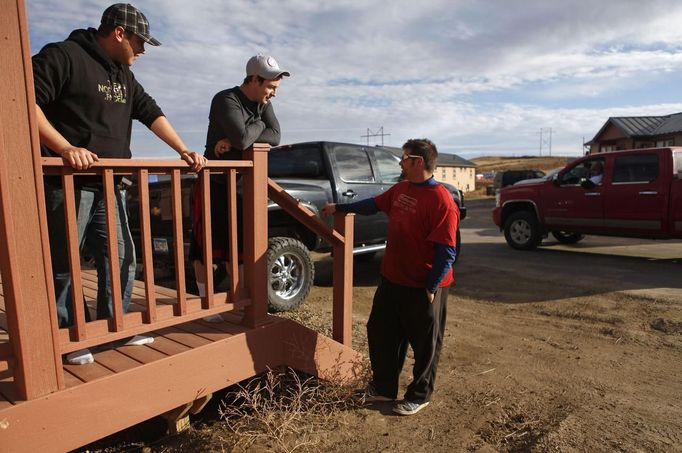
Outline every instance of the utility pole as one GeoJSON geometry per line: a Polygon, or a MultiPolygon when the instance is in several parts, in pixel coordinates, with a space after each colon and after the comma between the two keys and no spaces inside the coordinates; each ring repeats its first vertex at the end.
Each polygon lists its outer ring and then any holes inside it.
{"type": "Polygon", "coordinates": [[[361,138],[367,138],[367,144],[369,147],[369,143],[370,137],[381,137],[381,146],[384,146],[384,136],[389,136],[392,134],[386,134],[385,135],[383,126],[381,126],[376,133],[372,132],[368,127],[366,135],[361,136],[361,138]]]}
{"type": "Polygon", "coordinates": [[[548,145],[549,155],[551,158],[552,146],[552,127],[548,128],[540,128],[540,148],[539,153],[541,158],[542,154],[543,146],[548,145]],[[545,137],[547,134],[547,138],[545,137]]]}

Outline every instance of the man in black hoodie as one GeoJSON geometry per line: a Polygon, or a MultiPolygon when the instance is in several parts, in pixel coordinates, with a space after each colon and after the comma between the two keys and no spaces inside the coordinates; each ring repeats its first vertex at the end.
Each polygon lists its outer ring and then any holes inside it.
{"type": "MultiPolygon", "coordinates": [[[[36,108],[43,156],[61,156],[65,163],[78,170],[87,169],[101,158],[131,158],[130,144],[132,120],[137,119],[176,151],[194,172],[205,166],[206,158],[189,150],[156,103],[136,80],[130,68],[137,57],[145,52],[145,43],[155,46],[162,44],[150,35],[147,18],[130,4],[114,4],[104,11],[99,29],[74,30],[66,41],[49,44],[32,58],[36,96],[36,108]]],[[[108,265],[107,236],[104,196],[100,177],[78,177],[76,181],[76,199],[79,245],[86,248],[96,261],[98,273],[97,318],[110,318],[112,311],[111,283],[108,265]]],[[[48,219],[58,318],[61,328],[74,323],[64,215],[64,197],[59,178],[45,177],[48,219]]],[[[132,291],[136,261],[134,248],[126,214],[124,187],[119,184],[116,193],[116,214],[123,309],[127,310],[132,291]]],[[[88,350],[82,350],[67,356],[67,361],[78,364],[91,363],[94,359],[88,350]]],[[[152,342],[152,337],[133,337],[132,344],[152,342]]]]}

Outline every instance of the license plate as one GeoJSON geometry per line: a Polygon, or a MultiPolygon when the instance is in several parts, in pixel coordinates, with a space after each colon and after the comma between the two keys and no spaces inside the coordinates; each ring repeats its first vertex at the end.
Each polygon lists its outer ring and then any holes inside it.
{"type": "Polygon", "coordinates": [[[169,248],[167,239],[163,238],[153,238],[153,249],[155,253],[161,253],[168,254],[169,252],[169,248]]]}

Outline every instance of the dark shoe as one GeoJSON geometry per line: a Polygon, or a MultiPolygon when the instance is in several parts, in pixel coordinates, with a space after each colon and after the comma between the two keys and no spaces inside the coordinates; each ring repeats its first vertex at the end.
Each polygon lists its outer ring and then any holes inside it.
{"type": "Polygon", "coordinates": [[[429,403],[428,401],[421,403],[411,401],[407,400],[402,400],[394,405],[393,412],[402,415],[411,415],[415,414],[428,405],[429,403]]]}
{"type": "Polygon", "coordinates": [[[356,390],[353,395],[353,399],[358,402],[366,402],[368,403],[382,401],[393,401],[396,399],[379,394],[376,390],[373,384],[370,383],[365,389],[356,390]]]}

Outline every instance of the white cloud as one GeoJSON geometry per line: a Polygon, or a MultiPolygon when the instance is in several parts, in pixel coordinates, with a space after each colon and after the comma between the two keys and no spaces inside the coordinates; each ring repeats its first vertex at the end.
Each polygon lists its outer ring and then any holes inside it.
{"type": "MultiPolygon", "coordinates": [[[[448,0],[373,2],[354,0],[321,2],[304,0],[202,1],[191,4],[178,0],[139,0],[135,4],[148,15],[153,32],[165,45],[150,49],[133,67],[137,76],[193,148],[203,149],[209,104],[214,92],[240,83],[246,59],[256,52],[272,53],[293,75],[284,81],[275,104],[285,141],[326,140],[361,142],[360,136],[383,125],[391,144],[398,145],[412,136],[428,136],[443,148],[491,152],[535,152],[539,146],[539,128],[552,127],[555,152],[579,154],[582,137],[589,140],[610,115],[664,114],[682,110],[679,105],[659,91],[669,86],[658,82],[682,70],[682,4],[673,0],[623,0],[550,2],[545,0],[448,0]]],[[[47,42],[65,38],[72,28],[96,25],[106,4],[97,1],[33,0],[27,4],[34,52],[47,42]]],[[[135,154],[171,154],[161,142],[136,126],[133,145],[135,154]]]]}

